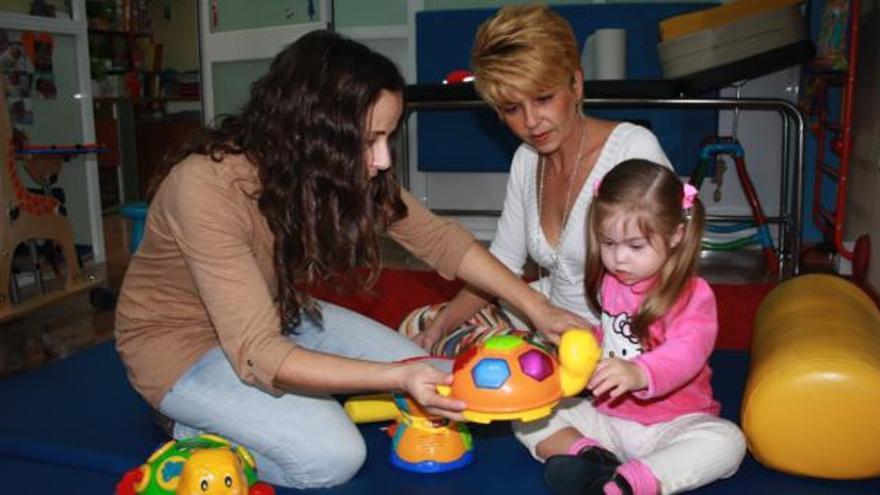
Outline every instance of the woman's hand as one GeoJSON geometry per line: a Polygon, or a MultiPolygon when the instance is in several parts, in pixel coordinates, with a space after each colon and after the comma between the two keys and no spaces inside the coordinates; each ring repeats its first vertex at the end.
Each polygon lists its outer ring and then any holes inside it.
{"type": "Polygon", "coordinates": [[[547,340],[555,345],[558,345],[561,334],[569,330],[577,328],[584,329],[588,329],[592,326],[582,317],[569,311],[554,306],[545,300],[544,304],[532,315],[528,315],[535,327],[547,340]]]}
{"type": "Polygon", "coordinates": [[[436,318],[431,319],[425,329],[419,333],[413,336],[411,340],[422,348],[430,353],[431,353],[433,345],[444,336],[446,332],[440,318],[436,318]]]}
{"type": "MultiPolygon", "coordinates": [[[[573,328],[590,328],[588,322],[583,318],[571,312],[552,306],[544,295],[532,288],[510,270],[478,243],[473,243],[462,260],[456,272],[458,277],[479,290],[499,297],[524,314],[544,337],[550,342],[557,344],[562,333],[573,328]]],[[[471,307],[472,311],[459,321],[451,323],[450,328],[454,328],[468,317],[474,314],[482,305],[471,307]]]]}
{"type": "Polygon", "coordinates": [[[451,374],[447,374],[427,363],[417,361],[403,364],[396,369],[400,374],[400,389],[407,393],[429,413],[447,418],[454,421],[460,421],[464,419],[461,413],[466,409],[466,405],[463,401],[442,396],[437,391],[437,385],[450,385],[453,378],[451,374]]]}
{"type": "Polygon", "coordinates": [[[450,332],[459,327],[489,302],[489,296],[472,287],[464,287],[457,293],[455,297],[438,310],[427,323],[423,331],[410,339],[430,353],[433,346],[450,332]]]}
{"type": "Polygon", "coordinates": [[[594,396],[599,397],[607,392],[612,400],[626,393],[632,391],[643,389],[648,386],[648,380],[643,370],[637,365],[629,361],[617,358],[610,358],[600,361],[588,385],[594,396]]]}

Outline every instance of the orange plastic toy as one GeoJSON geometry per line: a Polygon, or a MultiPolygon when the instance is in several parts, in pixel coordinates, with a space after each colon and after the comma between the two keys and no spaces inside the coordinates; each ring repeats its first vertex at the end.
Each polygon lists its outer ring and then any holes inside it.
{"type": "Polygon", "coordinates": [[[494,420],[512,420],[531,421],[547,416],[562,398],[577,394],[585,387],[601,355],[601,350],[591,332],[584,330],[571,330],[563,334],[560,344],[558,360],[542,349],[517,336],[509,335],[495,336],[457,356],[453,369],[453,384],[449,387],[440,387],[440,393],[460,399],[467,403],[469,409],[462,414],[467,420],[478,423],[488,423],[494,420]]]}
{"type": "MultiPolygon", "coordinates": [[[[461,468],[471,463],[473,459],[473,444],[471,435],[466,425],[429,414],[425,411],[406,394],[396,393],[359,396],[348,399],[345,403],[344,408],[349,417],[357,423],[393,420],[393,425],[386,431],[392,439],[390,462],[396,467],[407,471],[421,473],[441,473],[461,468]]],[[[451,359],[426,357],[413,359],[425,361],[448,373],[451,369],[452,363],[451,359]]]]}

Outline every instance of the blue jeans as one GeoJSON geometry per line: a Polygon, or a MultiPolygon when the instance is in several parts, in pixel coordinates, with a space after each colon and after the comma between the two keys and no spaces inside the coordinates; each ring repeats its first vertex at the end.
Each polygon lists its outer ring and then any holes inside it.
{"type": "MultiPolygon", "coordinates": [[[[260,478],[273,485],[301,488],[328,487],[346,482],[356,474],[366,459],[365,443],[358,430],[345,413],[339,402],[329,395],[313,395],[290,392],[277,397],[242,382],[219,347],[203,355],[175,384],[160,404],[160,411],[175,421],[174,437],[180,439],[204,433],[215,433],[249,449],[255,458],[260,478]]],[[[322,303],[323,329],[304,317],[296,335],[290,336],[298,345],[308,349],[354,358],[378,361],[393,361],[426,354],[423,350],[403,336],[379,323],[352,311],[327,303],[322,303]]]]}

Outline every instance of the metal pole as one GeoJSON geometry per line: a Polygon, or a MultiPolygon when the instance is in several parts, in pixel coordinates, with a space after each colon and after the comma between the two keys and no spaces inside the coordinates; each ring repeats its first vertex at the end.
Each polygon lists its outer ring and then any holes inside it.
{"type": "MultiPolygon", "coordinates": [[[[805,132],[805,122],[801,111],[792,103],[782,99],[754,98],[584,98],[584,105],[588,108],[664,108],[777,111],[794,125],[783,125],[783,129],[788,135],[782,144],[787,148],[793,137],[795,144],[793,158],[782,165],[780,191],[784,207],[779,216],[767,219],[780,224],[780,263],[790,263],[791,274],[799,275],[802,226],[802,200],[805,132]],[[791,239],[783,245],[788,249],[783,250],[782,238],[791,239]]],[[[466,99],[435,101],[426,98],[407,102],[405,120],[413,112],[435,110],[460,110],[489,108],[486,103],[478,99],[466,99]]],[[[783,149],[783,158],[791,158],[791,154],[783,149]]],[[[723,220],[735,220],[739,217],[724,217],[723,220]]],[[[408,176],[403,186],[408,187],[408,176]]],[[[409,170],[408,160],[405,169],[409,170]]],[[[408,152],[405,159],[409,160],[408,152]]],[[[403,139],[408,139],[405,133],[403,139]]],[[[495,212],[482,212],[490,214],[495,212]]]]}

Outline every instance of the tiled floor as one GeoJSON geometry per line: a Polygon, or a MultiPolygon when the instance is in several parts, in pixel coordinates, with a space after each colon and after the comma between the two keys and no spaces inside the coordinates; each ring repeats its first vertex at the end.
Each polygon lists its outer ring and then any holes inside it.
{"type": "MultiPolygon", "coordinates": [[[[87,292],[63,300],[17,320],[0,324],[0,377],[37,367],[51,360],[66,356],[80,349],[112,338],[114,320],[113,311],[98,312],[93,309],[87,292]]],[[[702,271],[710,281],[732,283],[763,280],[768,278],[756,252],[746,252],[715,254],[704,257],[702,271]]],[[[130,226],[127,221],[116,214],[104,218],[105,241],[107,252],[107,262],[104,266],[93,267],[105,280],[105,287],[116,291],[120,286],[129,259],[128,248],[130,226]]],[[[383,247],[385,267],[416,269],[428,269],[425,265],[391,241],[387,241],[383,247]]]]}

